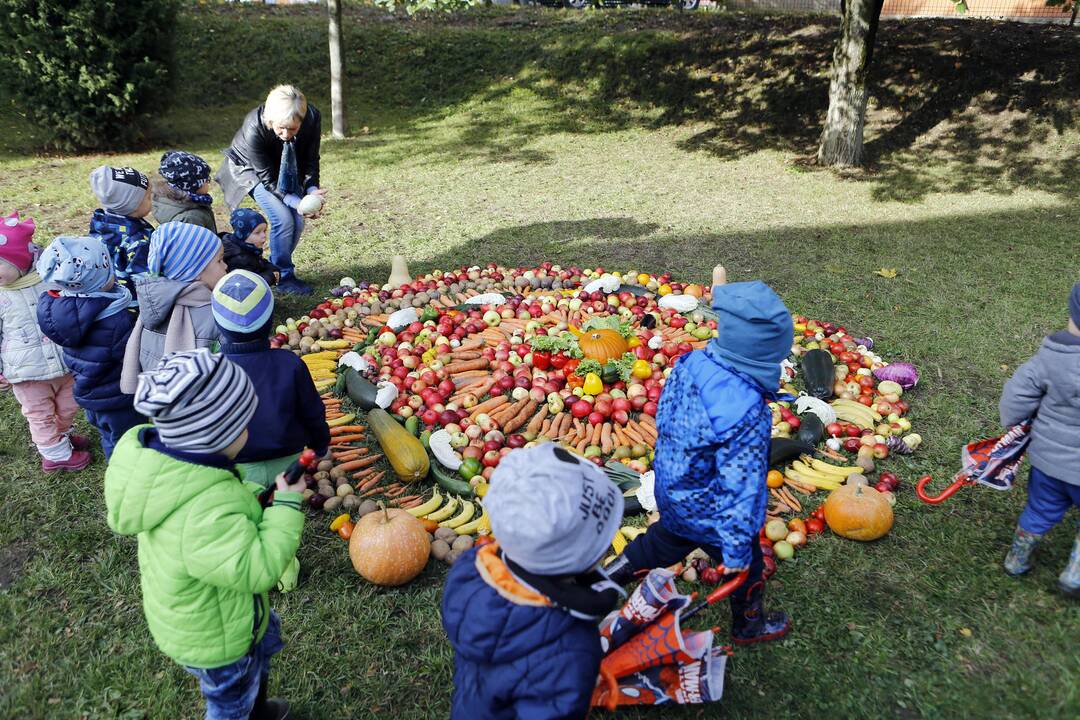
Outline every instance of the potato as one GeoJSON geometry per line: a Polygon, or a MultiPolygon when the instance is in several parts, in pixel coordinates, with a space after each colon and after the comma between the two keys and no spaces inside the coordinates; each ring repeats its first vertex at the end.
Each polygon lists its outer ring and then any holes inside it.
{"type": "Polygon", "coordinates": [[[309,488],[308,488],[303,491],[302,496],[302,502],[305,503],[315,494],[315,491],[309,488]]]}
{"type": "Polygon", "coordinates": [[[323,460],[318,463],[317,468],[318,473],[328,473],[334,466],[332,460],[323,460]]]}
{"type": "Polygon", "coordinates": [[[343,510],[350,511],[357,509],[361,502],[360,498],[353,494],[343,497],[342,508],[343,510]]]}
{"type": "Polygon", "coordinates": [[[437,560],[444,560],[451,553],[451,547],[444,540],[436,539],[431,543],[431,555],[437,560]]]}
{"type": "Polygon", "coordinates": [[[326,512],[331,512],[335,511],[341,507],[344,498],[334,496],[336,497],[329,497],[325,502],[322,509],[326,512]]]}
{"type": "Polygon", "coordinates": [[[452,543],[458,537],[457,532],[450,528],[439,527],[433,534],[435,538],[446,540],[448,543],[452,543]]]}
{"type": "Polygon", "coordinates": [[[336,488],[327,483],[320,483],[317,487],[317,491],[321,494],[327,497],[332,497],[336,496],[336,488]]]}
{"type": "Polygon", "coordinates": [[[375,501],[369,499],[367,500],[363,500],[359,505],[356,512],[358,518],[380,509],[375,501]]]}
{"type": "Polygon", "coordinates": [[[468,550],[473,546],[473,539],[469,536],[458,536],[453,542],[451,546],[452,549],[463,553],[468,550]]]}
{"type": "MultiPolygon", "coordinates": [[[[321,483],[330,479],[330,475],[329,470],[323,471],[320,464],[319,471],[314,474],[313,476],[316,481],[321,483]]],[[[331,469],[333,466],[331,462],[331,469]]]]}
{"type": "Polygon", "coordinates": [[[343,483],[338,486],[336,490],[336,496],[343,498],[347,496],[353,495],[353,487],[347,483],[343,483]]]}
{"type": "Polygon", "coordinates": [[[444,561],[449,565],[453,565],[462,553],[457,551],[451,550],[449,554],[445,557],[444,561]]]}

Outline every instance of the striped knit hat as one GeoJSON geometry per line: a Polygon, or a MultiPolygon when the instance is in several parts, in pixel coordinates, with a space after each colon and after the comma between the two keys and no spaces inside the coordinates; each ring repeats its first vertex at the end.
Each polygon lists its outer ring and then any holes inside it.
{"type": "Polygon", "coordinates": [[[148,262],[150,272],[173,280],[194,281],[211,261],[222,247],[221,239],[206,227],[180,222],[168,222],[159,226],[151,235],[148,262]]]}
{"type": "Polygon", "coordinates": [[[197,350],[171,353],[163,357],[157,369],[140,374],[133,405],[138,412],[152,420],[163,443],[173,450],[205,454],[219,453],[235,441],[245,429],[256,411],[258,400],[250,379],[240,367],[223,356],[214,354],[204,347],[197,350]]]}
{"type": "Polygon", "coordinates": [[[215,286],[212,296],[212,311],[216,322],[223,329],[237,333],[252,333],[263,327],[271,316],[274,306],[273,294],[268,284],[261,276],[246,270],[235,270],[225,275],[215,286]]]}

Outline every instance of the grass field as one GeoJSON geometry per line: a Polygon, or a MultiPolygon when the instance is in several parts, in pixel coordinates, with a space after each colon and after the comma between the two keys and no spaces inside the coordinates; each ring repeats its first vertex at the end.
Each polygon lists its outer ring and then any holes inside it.
{"type": "MultiPolygon", "coordinates": [[[[1055,592],[1074,535],[1076,513],[1049,535],[1031,577],[1009,580],[999,567],[1025,494],[969,490],[938,509],[919,504],[909,483],[926,471],[944,480],[955,470],[961,443],[997,430],[996,405],[1002,383],[1046,333],[1065,325],[1067,291],[1080,276],[1077,107],[1076,36],[1063,30],[984,23],[885,23],[868,129],[873,166],[857,173],[822,172],[807,163],[824,108],[826,63],[837,27],[831,19],[658,13],[476,12],[457,19],[389,20],[350,10],[350,140],[324,143],[322,173],[331,200],[323,217],[312,223],[296,256],[302,275],[326,289],[342,275],[383,280],[393,253],[407,254],[413,271],[491,260],[521,265],[543,260],[671,272],[701,282],[722,261],[735,279],[764,278],[800,313],[840,321],[875,338],[887,357],[913,361],[924,375],[911,403],[926,449],[899,465],[905,481],[892,534],[868,546],[826,536],[782,567],[769,587],[770,602],[791,612],[796,629],[785,641],[736,653],[721,709],[624,713],[628,717],[1060,718],[1080,716],[1080,606],[1055,592]],[[883,266],[898,269],[891,281],[872,273],[883,266]]],[[[101,460],[82,474],[44,479],[15,401],[0,396],[0,433],[6,482],[0,517],[0,717],[195,718],[199,699],[192,679],[156,651],[142,621],[134,539],[115,537],[104,524],[101,460]]],[[[36,133],[9,101],[0,115],[0,190],[5,212],[15,207],[40,219],[39,238],[82,231],[94,205],[86,174],[103,161],[153,170],[163,149],[181,146],[216,161],[243,114],[277,80],[293,80],[327,111],[323,21],[317,11],[206,9],[182,18],[175,108],[147,123],[147,147],[113,156],[47,156],[27,153],[36,133]],[[258,46],[259,37],[274,37],[287,51],[258,46]]],[[[356,578],[342,544],[319,518],[309,523],[301,549],[302,586],[275,599],[289,644],[272,673],[272,690],[291,699],[300,717],[446,717],[453,659],[439,623],[438,604],[444,568],[435,564],[405,590],[376,590],[356,578]]],[[[299,314],[310,301],[288,301],[280,314],[299,314]]],[[[727,625],[723,607],[702,620],[727,625]]]]}

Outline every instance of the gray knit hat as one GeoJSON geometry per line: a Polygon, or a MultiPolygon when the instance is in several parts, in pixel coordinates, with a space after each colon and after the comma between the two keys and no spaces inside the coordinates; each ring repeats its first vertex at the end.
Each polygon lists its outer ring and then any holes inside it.
{"type": "Polygon", "coordinates": [[[616,485],[595,465],[552,443],[545,443],[531,448],[514,450],[506,455],[495,470],[484,504],[490,516],[492,532],[507,556],[527,571],[541,575],[572,575],[587,571],[600,560],[610,546],[622,520],[624,502],[616,485]]]}
{"type": "Polygon", "coordinates": [[[133,406],[138,412],[152,420],[163,443],[173,450],[209,454],[218,453],[234,442],[247,426],[256,411],[257,396],[248,376],[240,367],[223,356],[214,354],[204,347],[197,350],[171,353],[163,357],[157,369],[140,373],[133,406]]]}
{"type": "Polygon", "coordinates": [[[103,209],[116,214],[128,216],[138,208],[149,188],[149,180],[146,175],[130,167],[122,167],[100,166],[90,173],[90,184],[103,209]]]}

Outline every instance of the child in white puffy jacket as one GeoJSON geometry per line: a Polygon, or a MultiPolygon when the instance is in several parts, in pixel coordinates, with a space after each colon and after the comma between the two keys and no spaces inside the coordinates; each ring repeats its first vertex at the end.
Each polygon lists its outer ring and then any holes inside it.
{"type": "Polygon", "coordinates": [[[83,470],[89,463],[88,438],[71,434],[73,420],[78,410],[73,394],[73,379],[63,361],[62,350],[44,335],[37,326],[36,309],[38,297],[49,289],[33,268],[39,248],[31,241],[35,226],[32,220],[21,220],[17,212],[0,221],[0,374],[11,386],[30,427],[31,436],[42,458],[42,471],[47,472],[83,470]]]}

